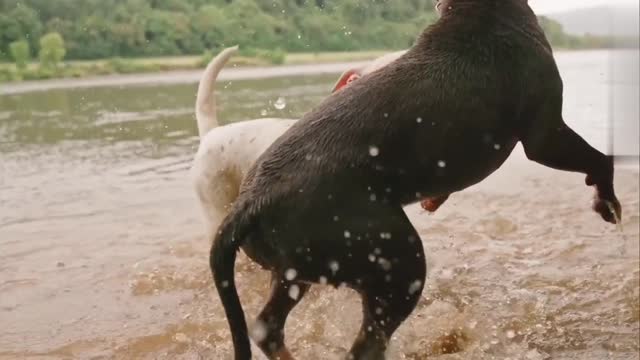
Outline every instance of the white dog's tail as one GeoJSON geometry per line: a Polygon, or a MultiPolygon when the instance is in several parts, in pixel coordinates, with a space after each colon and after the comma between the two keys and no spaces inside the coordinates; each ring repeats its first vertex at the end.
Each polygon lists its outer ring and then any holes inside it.
{"type": "Polygon", "coordinates": [[[215,89],[215,84],[217,76],[231,56],[238,50],[238,45],[225,49],[212,59],[204,71],[199,83],[195,107],[196,117],[200,139],[218,125],[216,110],[215,89]]]}

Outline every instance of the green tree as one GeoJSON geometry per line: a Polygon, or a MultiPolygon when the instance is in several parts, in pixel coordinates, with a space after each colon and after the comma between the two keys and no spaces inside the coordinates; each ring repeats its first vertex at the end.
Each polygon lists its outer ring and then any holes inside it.
{"type": "Polygon", "coordinates": [[[21,40],[19,41],[15,41],[9,44],[9,50],[12,58],[16,64],[19,70],[24,70],[26,67],[30,57],[30,50],[29,43],[25,40],[21,40]]]}
{"type": "Polygon", "coordinates": [[[39,17],[37,11],[30,7],[19,3],[13,10],[8,13],[8,18],[14,22],[17,33],[14,32],[12,41],[26,39],[30,44],[31,48],[37,48],[37,41],[42,34],[42,29],[43,27],[39,17]]]}
{"type": "Polygon", "coordinates": [[[548,39],[550,43],[556,46],[565,46],[569,45],[570,40],[568,35],[564,31],[562,25],[558,22],[544,16],[539,16],[539,23],[548,39]]]}
{"type": "Polygon", "coordinates": [[[40,44],[39,57],[42,67],[48,69],[56,68],[60,62],[64,59],[66,52],[64,41],[62,37],[59,33],[53,32],[45,35],[40,38],[40,44]]]}
{"type": "Polygon", "coordinates": [[[231,27],[223,9],[219,6],[207,5],[202,7],[201,7],[197,14],[196,13],[191,24],[192,28],[192,31],[199,35],[204,47],[208,49],[219,50],[224,44],[228,35],[233,33],[231,27]]]}
{"type": "MultiPolygon", "coordinates": [[[[437,19],[432,0],[116,0],[0,0],[0,59],[11,59],[9,43],[26,39],[33,56],[39,48],[38,39],[45,33],[57,32],[64,39],[67,59],[93,59],[121,57],[203,54],[204,49],[216,50],[224,46],[239,44],[245,50],[274,51],[279,48],[286,52],[303,51],[357,50],[408,47],[423,29],[437,19]]],[[[607,46],[612,43],[612,39],[580,37],[566,34],[560,24],[542,16],[540,22],[553,46],[572,47],[588,47],[607,46]]]]}

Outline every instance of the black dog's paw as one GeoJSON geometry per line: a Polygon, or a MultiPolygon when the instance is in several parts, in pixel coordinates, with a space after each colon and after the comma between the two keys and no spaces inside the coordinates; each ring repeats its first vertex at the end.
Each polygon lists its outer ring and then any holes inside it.
{"type": "Polygon", "coordinates": [[[615,197],[611,199],[605,199],[600,197],[596,195],[594,199],[592,207],[594,211],[598,213],[606,222],[613,224],[617,224],[621,221],[622,213],[621,206],[619,202],[615,197]]]}

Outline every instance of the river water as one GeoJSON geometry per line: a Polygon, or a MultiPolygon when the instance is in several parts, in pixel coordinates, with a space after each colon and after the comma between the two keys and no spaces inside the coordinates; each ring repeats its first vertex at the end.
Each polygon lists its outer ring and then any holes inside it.
{"type": "MultiPolygon", "coordinates": [[[[212,285],[208,265],[208,240],[204,238],[204,224],[187,172],[198,141],[193,109],[196,76],[168,75],[166,81],[134,81],[102,83],[38,83],[13,87],[4,85],[0,101],[0,359],[229,359],[231,350],[227,323],[212,285]]],[[[582,175],[560,173],[526,161],[519,147],[505,166],[481,184],[455,195],[434,215],[427,215],[413,205],[406,210],[419,232],[426,248],[429,273],[423,299],[410,319],[397,332],[389,352],[390,359],[638,359],[640,328],[639,181],[637,157],[617,168],[616,188],[624,210],[623,233],[603,222],[589,210],[590,189],[584,186],[582,175]]],[[[612,111],[612,93],[637,94],[637,74],[612,80],[611,55],[603,51],[560,53],[556,54],[565,85],[565,118],[569,124],[599,149],[608,151],[612,124],[628,118],[618,139],[636,129],[622,150],[633,153],[637,148],[637,102],[627,101],[625,108],[612,111]]],[[[243,80],[229,72],[219,86],[219,117],[224,123],[265,116],[298,117],[327,95],[337,76],[324,74],[243,80]],[[281,96],[287,105],[280,111],[273,104],[281,96]]],[[[316,287],[294,311],[287,324],[287,342],[298,359],[337,359],[344,355],[359,326],[360,310],[356,295],[347,290],[316,287]]],[[[249,319],[257,313],[267,293],[268,275],[241,256],[236,276],[249,319]]]]}

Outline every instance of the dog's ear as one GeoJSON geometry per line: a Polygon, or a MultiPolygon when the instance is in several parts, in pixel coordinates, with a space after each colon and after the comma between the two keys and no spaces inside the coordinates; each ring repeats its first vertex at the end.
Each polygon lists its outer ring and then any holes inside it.
{"type": "Polygon", "coordinates": [[[341,89],[350,83],[356,80],[361,76],[358,71],[359,70],[354,69],[350,69],[346,71],[340,76],[340,77],[338,81],[335,85],[332,91],[332,93],[334,93],[339,90],[341,89]]]}

